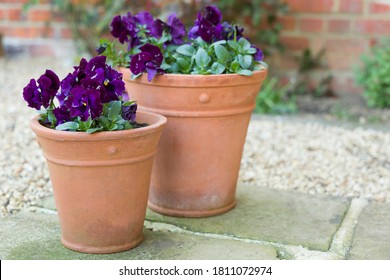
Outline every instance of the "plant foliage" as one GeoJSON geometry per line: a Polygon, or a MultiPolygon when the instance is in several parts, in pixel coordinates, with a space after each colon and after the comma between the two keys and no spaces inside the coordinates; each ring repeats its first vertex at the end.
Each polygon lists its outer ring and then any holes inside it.
{"type": "Polygon", "coordinates": [[[389,40],[380,43],[372,49],[372,54],[363,56],[362,59],[363,66],[357,70],[356,75],[357,82],[364,87],[364,96],[369,107],[384,108],[390,108],[390,49],[389,40]]]}

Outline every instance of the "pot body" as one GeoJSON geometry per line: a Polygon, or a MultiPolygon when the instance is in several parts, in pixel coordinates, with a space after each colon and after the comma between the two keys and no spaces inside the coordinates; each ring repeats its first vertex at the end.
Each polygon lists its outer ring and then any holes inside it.
{"type": "Polygon", "coordinates": [[[58,131],[44,127],[39,123],[37,118],[32,120],[31,126],[44,153],[48,166],[61,228],[61,241],[65,247],[81,252],[90,253],[112,253],[127,250],[136,246],[143,241],[143,224],[146,212],[152,166],[159,139],[166,122],[165,117],[145,112],[137,112],[137,122],[149,122],[150,126],[130,130],[106,132],[100,132],[90,135],[83,132],[76,132],[58,131]]]}
{"type": "Polygon", "coordinates": [[[130,80],[130,70],[122,68],[127,90],[132,100],[136,100],[139,106],[144,110],[164,115],[168,118],[167,126],[161,137],[152,173],[152,178],[148,206],[153,210],[166,215],[185,217],[207,217],[227,212],[235,206],[235,195],[239,169],[248,126],[252,112],[255,106],[256,97],[267,74],[266,70],[255,72],[250,78],[234,74],[216,75],[182,75],[170,74],[158,75],[149,83],[145,74],[134,80],[130,80]]]}

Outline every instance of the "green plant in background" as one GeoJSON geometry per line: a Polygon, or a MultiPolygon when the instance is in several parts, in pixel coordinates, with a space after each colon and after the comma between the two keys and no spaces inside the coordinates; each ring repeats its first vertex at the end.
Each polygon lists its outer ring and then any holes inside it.
{"type": "Polygon", "coordinates": [[[242,1],[228,0],[213,1],[223,12],[228,21],[238,23],[241,25],[246,26],[250,34],[251,39],[261,46],[267,56],[267,54],[271,54],[273,49],[283,50],[283,46],[279,39],[283,26],[278,20],[278,17],[283,14],[287,13],[288,7],[284,0],[246,0],[242,1]]]}
{"type": "Polygon", "coordinates": [[[297,80],[293,89],[291,90],[296,94],[309,94],[315,97],[330,97],[335,95],[331,89],[332,76],[330,73],[316,83],[311,82],[311,75],[313,71],[319,69],[323,68],[322,61],[323,57],[325,53],[325,49],[320,50],[317,54],[313,54],[310,49],[305,49],[300,57],[297,58],[299,64],[297,80]]]}
{"type": "Polygon", "coordinates": [[[256,101],[256,106],[254,112],[264,114],[283,114],[294,113],[298,111],[296,100],[296,96],[290,94],[290,89],[291,85],[287,84],[283,86],[279,86],[278,80],[275,76],[271,78],[267,78],[264,82],[261,91],[257,96],[256,101]]]}
{"type": "Polygon", "coordinates": [[[384,108],[390,108],[390,40],[386,40],[374,47],[371,55],[366,55],[362,57],[363,66],[356,71],[356,78],[358,83],[364,87],[364,93],[363,95],[369,107],[384,108]]]}
{"type": "MultiPolygon", "coordinates": [[[[109,24],[113,16],[125,9],[131,9],[135,11],[140,10],[144,10],[148,6],[150,6],[150,1],[108,0],[76,1],[74,0],[51,0],[54,17],[58,16],[63,18],[68,25],[71,31],[79,53],[84,54],[96,55],[96,45],[100,38],[109,33],[109,24]]],[[[44,3],[47,1],[39,0],[29,0],[24,6],[25,13],[30,8],[40,3],[44,3]]]]}

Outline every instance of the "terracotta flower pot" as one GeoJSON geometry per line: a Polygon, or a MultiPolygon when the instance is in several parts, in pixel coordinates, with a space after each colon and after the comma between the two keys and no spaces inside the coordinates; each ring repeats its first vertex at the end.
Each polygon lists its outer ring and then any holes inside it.
{"type": "Polygon", "coordinates": [[[145,74],[135,80],[131,80],[129,69],[121,68],[127,90],[132,99],[136,100],[140,109],[161,114],[168,118],[167,126],[161,137],[152,173],[152,178],[148,206],[153,210],[166,215],[186,217],[204,217],[220,214],[228,211],[235,206],[235,193],[243,148],[252,111],[255,106],[255,99],[267,74],[267,70],[258,71],[249,77],[234,74],[214,75],[190,75],[170,74],[158,75],[149,83],[145,74]]]}
{"type": "Polygon", "coordinates": [[[166,118],[160,115],[138,111],[136,120],[140,123],[149,122],[150,126],[130,130],[93,133],[58,131],[44,127],[38,121],[38,117],[32,120],[31,125],[47,161],[62,233],[61,240],[64,246],[77,251],[89,253],[112,253],[127,250],[136,246],[143,241],[143,225],[147,204],[152,166],[159,139],[166,122],[166,118]]]}

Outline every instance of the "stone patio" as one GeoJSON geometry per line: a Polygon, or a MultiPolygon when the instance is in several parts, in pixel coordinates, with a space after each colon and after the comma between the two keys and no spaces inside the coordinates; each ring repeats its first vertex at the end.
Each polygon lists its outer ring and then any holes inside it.
{"type": "Polygon", "coordinates": [[[144,242],[133,250],[115,254],[92,255],[80,253],[64,248],[60,242],[60,229],[53,198],[49,197],[42,200],[33,212],[22,212],[0,219],[0,259],[16,259],[20,260],[41,259],[141,259],[157,260],[162,259],[253,259],[264,260],[287,259],[390,259],[390,204],[370,202],[362,199],[350,199],[329,196],[304,194],[291,191],[267,189],[255,186],[240,185],[237,192],[237,207],[224,215],[206,218],[176,218],[164,216],[148,210],[144,230],[145,237],[144,242]]]}

